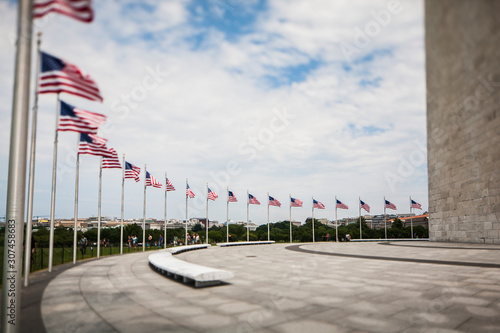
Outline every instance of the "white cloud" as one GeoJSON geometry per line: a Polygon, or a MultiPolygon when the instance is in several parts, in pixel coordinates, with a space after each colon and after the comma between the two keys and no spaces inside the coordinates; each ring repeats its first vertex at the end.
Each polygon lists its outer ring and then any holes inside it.
{"type": "MultiPolygon", "coordinates": [[[[166,3],[148,2],[149,11],[128,2],[96,2],[96,21],[89,26],[64,17],[54,16],[44,27],[43,49],[74,63],[97,80],[105,98],[103,105],[64,95],[63,99],[82,108],[106,114],[111,127],[102,133],[119,154],[126,153],[126,159],[142,168],[147,162],[148,170],[160,180],[166,170],[178,191],[169,194],[169,217],[183,218],[185,177],[189,177],[191,186],[198,196],[204,196],[207,180],[219,193],[220,199],[210,205],[211,217],[221,221],[225,220],[225,184],[220,180],[220,188],[211,175],[226,172],[228,162],[235,161],[241,170],[231,178],[231,187],[240,201],[231,206],[231,219],[246,220],[245,197],[247,187],[264,204],[267,190],[286,206],[289,192],[307,204],[312,194],[328,206],[323,215],[332,219],[333,198],[336,193],[352,208],[344,214],[357,215],[357,198],[360,193],[376,214],[382,212],[382,196],[387,193],[395,203],[406,204],[408,193],[420,193],[425,207],[426,180],[425,165],[420,166],[392,193],[384,177],[386,170],[397,174],[400,158],[407,158],[416,147],[414,140],[425,140],[425,89],[422,11],[420,2],[409,3],[357,57],[357,61],[348,63],[340,51],[339,41],[352,41],[355,26],[362,27],[372,19],[371,12],[386,8],[386,1],[327,2],[271,1],[266,12],[259,12],[253,28],[239,38],[228,40],[212,26],[200,48],[193,48],[191,38],[200,32],[184,0],[166,3]],[[157,67],[168,73],[156,89],[147,90],[144,98],[126,112],[116,106],[128,95],[138,92],[148,71],[157,67]],[[272,139],[267,142],[274,111],[285,109],[295,116],[282,130],[272,134],[272,139]],[[304,74],[304,80],[290,84],[283,69],[309,63],[312,59],[317,61],[317,66],[304,74]],[[248,153],[240,154],[242,144],[251,145],[252,140],[258,140],[255,159],[248,153]],[[272,86],[268,76],[275,76],[280,84],[272,86]],[[360,84],[362,80],[376,82],[378,86],[360,84]],[[367,128],[383,129],[371,133],[367,128]],[[371,55],[373,60],[358,60],[371,55]]],[[[48,214],[52,147],[54,131],[55,96],[44,95],[40,100],[36,188],[42,193],[35,198],[35,215],[48,214]]],[[[57,191],[57,217],[71,217],[73,213],[75,133],[60,133],[59,159],[61,171],[57,191]]],[[[96,215],[98,160],[86,155],[82,160],[80,216],[96,215]]],[[[2,91],[0,95],[2,120],[10,117],[13,49],[3,37],[0,70],[2,91]]],[[[103,215],[118,216],[120,211],[120,171],[105,170],[103,215]]],[[[142,184],[131,181],[126,184],[126,217],[142,217],[142,184]]],[[[163,218],[163,191],[148,188],[148,216],[163,218]]],[[[260,223],[265,221],[265,209],[252,207],[251,218],[260,223]]],[[[14,18],[0,22],[0,28],[4,36],[14,29],[14,18]]],[[[196,201],[190,201],[192,215],[204,216],[204,203],[202,199],[196,211],[196,201]]],[[[309,208],[293,210],[294,218],[303,220],[311,214],[309,208]]],[[[8,144],[1,149],[1,162],[7,171],[8,144]]],[[[288,209],[272,210],[275,218],[288,218],[288,209]]],[[[14,17],[14,8],[0,2],[6,17],[14,17]]],[[[2,137],[7,143],[10,125],[2,122],[2,137]]],[[[0,186],[6,187],[6,172],[0,176],[0,186]]],[[[227,10],[223,18],[229,20],[234,12],[227,10]]]]}

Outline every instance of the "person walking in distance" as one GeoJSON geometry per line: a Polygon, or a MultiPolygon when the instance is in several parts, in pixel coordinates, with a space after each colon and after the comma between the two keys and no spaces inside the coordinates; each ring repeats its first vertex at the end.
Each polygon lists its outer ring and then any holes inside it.
{"type": "Polygon", "coordinates": [[[82,234],[82,237],[80,241],[80,250],[82,254],[82,256],[86,254],[86,248],[88,244],[88,242],[85,236],[85,235],[82,234]]]}

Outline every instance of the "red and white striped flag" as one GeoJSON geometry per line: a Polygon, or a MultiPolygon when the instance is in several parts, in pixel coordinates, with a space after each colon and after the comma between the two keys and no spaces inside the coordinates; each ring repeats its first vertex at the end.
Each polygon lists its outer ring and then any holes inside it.
{"type": "Polygon", "coordinates": [[[207,199],[214,201],[218,198],[218,195],[209,188],[208,189],[208,194],[207,199]]]}
{"type": "Polygon", "coordinates": [[[33,9],[33,19],[40,18],[51,12],[59,13],[70,17],[85,23],[89,23],[93,21],[94,13],[91,4],[91,0],[34,0],[33,9]]]}
{"type": "Polygon", "coordinates": [[[104,169],[109,168],[109,169],[113,168],[117,168],[121,169],[122,168],[121,163],[119,160],[117,152],[112,148],[110,148],[108,149],[112,156],[110,157],[103,157],[102,162],[102,168],[104,169]]]}
{"type": "Polygon", "coordinates": [[[84,75],[78,67],[66,62],[63,60],[41,51],[41,66],[39,94],[54,93],[59,93],[64,92],[85,98],[94,101],[102,102],[103,99],[97,86],[90,76],[84,75]]]}
{"type": "Polygon", "coordinates": [[[385,208],[395,210],[397,210],[396,206],[394,204],[387,200],[385,200],[385,208]]]}
{"type": "Polygon", "coordinates": [[[81,133],[80,136],[80,142],[78,152],[78,154],[88,154],[96,156],[108,157],[111,158],[112,154],[106,146],[107,139],[105,139],[93,134],[89,134],[81,133]]]}
{"type": "Polygon", "coordinates": [[[70,131],[82,133],[92,134],[96,134],[99,126],[101,126],[106,120],[106,116],[96,113],[79,109],[61,100],[60,103],[60,116],[59,120],[58,131],[70,131]]]}
{"type": "Polygon", "coordinates": [[[250,194],[248,196],[248,203],[251,204],[260,205],[260,203],[257,199],[257,198],[250,194]]]}
{"type": "Polygon", "coordinates": [[[410,198],[411,202],[411,208],[418,209],[422,210],[420,209],[422,209],[421,204],[420,204],[415,201],[411,199],[410,198]]]}
{"type": "Polygon", "coordinates": [[[290,202],[291,207],[301,207],[303,206],[303,202],[298,199],[292,197],[291,200],[291,204],[290,202]]]}
{"type": "Polygon", "coordinates": [[[313,200],[313,208],[321,209],[325,209],[324,203],[323,205],[321,202],[320,202],[314,199],[313,200]]]}
{"type": "Polygon", "coordinates": [[[233,192],[232,191],[228,191],[228,201],[231,202],[236,202],[238,201],[233,192]]]}
{"type": "Polygon", "coordinates": [[[141,181],[140,180],[139,174],[141,169],[138,167],[130,163],[125,161],[125,178],[128,179],[133,179],[137,182],[141,181]]]}
{"type": "Polygon", "coordinates": [[[157,180],[148,172],[146,170],[146,186],[152,186],[156,188],[161,188],[162,186],[162,184],[157,180]]]}
{"type": "Polygon", "coordinates": [[[190,198],[194,198],[195,196],[195,195],[190,188],[188,184],[186,184],[186,195],[190,198]]]}
{"type": "Polygon", "coordinates": [[[278,200],[271,196],[269,196],[269,205],[273,206],[277,206],[280,207],[281,205],[281,204],[278,200]]]}
{"type": "Polygon", "coordinates": [[[175,191],[175,188],[168,178],[166,178],[166,191],[175,191]]]}
{"type": "Polygon", "coordinates": [[[336,199],[336,208],[343,209],[348,209],[348,206],[340,201],[341,200],[336,199]]]}
{"type": "Polygon", "coordinates": [[[365,201],[360,200],[360,207],[364,209],[365,211],[369,213],[370,211],[370,206],[364,202],[365,201]]]}

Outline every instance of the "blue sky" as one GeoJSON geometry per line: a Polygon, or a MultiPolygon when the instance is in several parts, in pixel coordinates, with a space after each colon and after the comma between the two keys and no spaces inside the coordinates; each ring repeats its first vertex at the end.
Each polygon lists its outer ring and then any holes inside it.
{"type": "MultiPolygon", "coordinates": [[[[220,197],[210,204],[209,218],[225,222],[225,189],[228,185],[240,201],[230,205],[230,219],[246,220],[245,194],[247,189],[264,204],[251,209],[250,219],[259,224],[266,222],[265,196],[267,192],[283,203],[282,208],[272,207],[271,220],[288,219],[288,194],[306,202],[303,209],[293,209],[293,218],[302,221],[311,215],[311,195],[328,207],[315,216],[334,219],[334,195],[351,207],[339,213],[339,217],[356,216],[358,195],[370,205],[374,213],[382,213],[384,195],[398,206],[398,212],[407,214],[409,194],[427,209],[427,184],[425,140],[425,84],[423,6],[422,1],[400,1],[397,10],[389,11],[388,1],[249,1],[223,0],[217,1],[174,0],[170,1],[94,1],[96,19],[90,26],[57,14],[35,24],[43,34],[42,49],[77,65],[97,82],[104,97],[102,104],[63,94],[62,99],[80,108],[105,114],[109,121],[99,134],[109,140],[108,145],[126,156],[126,160],[148,171],[160,180],[166,171],[177,190],[169,193],[169,218],[184,218],[184,190],[186,177],[197,197],[190,201],[190,217],[204,217],[206,182],[220,197]],[[157,85],[152,89],[143,88],[144,78],[157,72],[157,85]],[[346,44],[352,52],[346,54],[346,44]]],[[[0,216],[5,215],[10,121],[14,56],[15,5],[8,1],[0,1],[0,8],[5,18],[0,24],[0,85],[1,145],[0,154],[0,216]]],[[[50,181],[54,129],[55,95],[42,95],[39,102],[34,215],[49,215],[50,181]]],[[[77,137],[76,133],[60,133],[56,213],[57,218],[71,218],[73,214],[75,149],[77,137]]],[[[98,158],[84,155],[81,159],[80,217],[97,215],[98,158]]],[[[120,216],[121,172],[105,169],[103,180],[103,216],[120,216]]],[[[143,184],[127,180],[125,218],[142,218],[143,184]]],[[[147,217],[163,218],[164,191],[147,188],[147,217]]]]}

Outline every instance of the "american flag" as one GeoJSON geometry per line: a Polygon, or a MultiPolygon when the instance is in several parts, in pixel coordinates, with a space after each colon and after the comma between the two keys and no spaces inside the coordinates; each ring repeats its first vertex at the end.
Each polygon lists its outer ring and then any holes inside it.
{"type": "Polygon", "coordinates": [[[228,191],[228,201],[231,202],[237,202],[237,198],[235,196],[232,191],[228,191]]]}
{"type": "Polygon", "coordinates": [[[121,169],[122,167],[118,157],[118,155],[114,148],[109,148],[109,152],[111,153],[112,157],[103,157],[102,162],[102,168],[117,168],[121,169]]]}
{"type": "Polygon", "coordinates": [[[420,204],[415,201],[411,199],[411,208],[422,209],[421,206],[421,204],[420,204]]]}
{"type": "Polygon", "coordinates": [[[89,134],[90,138],[92,138],[93,141],[99,144],[103,144],[104,145],[106,144],[108,140],[104,138],[100,137],[95,134],[89,134]]]}
{"type": "Polygon", "coordinates": [[[218,195],[209,188],[208,189],[208,194],[207,199],[214,201],[218,198],[218,195]]]}
{"type": "Polygon", "coordinates": [[[107,149],[106,144],[107,140],[103,138],[96,136],[98,135],[81,133],[80,136],[80,141],[78,153],[81,154],[88,154],[96,156],[108,157],[111,158],[113,154],[107,149]]]}
{"type": "Polygon", "coordinates": [[[397,210],[396,206],[394,204],[387,200],[385,200],[385,208],[391,209],[393,210],[397,210]]]}
{"type": "Polygon", "coordinates": [[[325,209],[324,203],[323,205],[321,202],[320,202],[314,199],[313,200],[313,208],[321,209],[325,209]]]}
{"type": "Polygon", "coordinates": [[[260,203],[257,199],[257,198],[250,194],[248,196],[248,203],[251,204],[260,205],[260,203]]]}
{"type": "Polygon", "coordinates": [[[336,208],[343,209],[348,209],[348,206],[341,202],[340,200],[336,199],[336,208]]]}
{"type": "Polygon", "coordinates": [[[190,188],[188,184],[186,184],[186,195],[190,198],[194,198],[195,196],[195,195],[190,188]]]}
{"type": "Polygon", "coordinates": [[[291,207],[302,207],[303,203],[303,202],[298,199],[292,197],[291,200],[291,207]]]}
{"type": "Polygon", "coordinates": [[[91,4],[91,0],[35,0],[33,7],[33,18],[40,18],[47,14],[51,12],[56,12],[86,23],[89,23],[93,21],[94,13],[91,4]]]}
{"type": "Polygon", "coordinates": [[[146,186],[152,186],[156,188],[161,188],[162,186],[162,184],[157,180],[148,172],[146,170],[146,186]]]}
{"type": "Polygon", "coordinates": [[[72,131],[82,133],[92,134],[96,134],[99,126],[103,124],[106,120],[106,116],[96,113],[79,109],[63,101],[60,101],[60,116],[58,128],[58,131],[72,131]]]}
{"type": "Polygon", "coordinates": [[[125,178],[128,179],[133,179],[137,182],[141,181],[140,180],[139,174],[141,169],[138,167],[130,163],[125,161],[125,178]]]}
{"type": "Polygon", "coordinates": [[[166,191],[175,191],[175,188],[171,182],[167,177],[166,179],[166,191]]]}
{"type": "Polygon", "coordinates": [[[280,207],[281,205],[281,203],[276,199],[271,196],[269,196],[269,205],[276,206],[280,207]]]}
{"type": "Polygon", "coordinates": [[[41,51],[41,66],[39,94],[52,93],[59,93],[64,92],[85,98],[94,101],[104,101],[95,82],[87,75],[84,76],[78,67],[46,53],[41,51]]]}
{"type": "Polygon", "coordinates": [[[360,200],[360,207],[366,211],[366,212],[370,212],[370,206],[364,202],[365,201],[360,200]]]}

